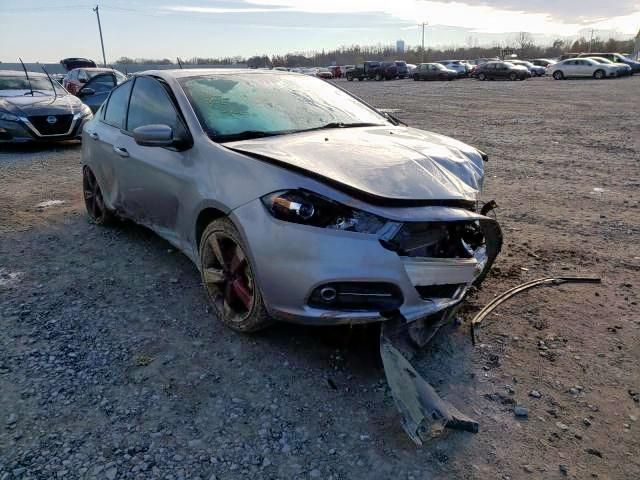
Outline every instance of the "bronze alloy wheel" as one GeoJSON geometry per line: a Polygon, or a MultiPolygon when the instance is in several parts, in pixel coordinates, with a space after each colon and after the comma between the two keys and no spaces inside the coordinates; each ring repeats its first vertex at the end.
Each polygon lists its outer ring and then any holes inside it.
{"type": "Polygon", "coordinates": [[[220,319],[226,324],[235,330],[243,332],[249,332],[258,330],[271,323],[264,307],[259,289],[256,284],[252,268],[244,249],[239,234],[231,222],[226,219],[220,219],[211,223],[203,233],[200,245],[200,255],[202,279],[210,301],[220,319]]]}
{"type": "Polygon", "coordinates": [[[102,225],[108,224],[113,218],[112,214],[105,205],[101,190],[94,174],[88,166],[84,166],[83,171],[83,195],[87,212],[92,221],[97,224],[102,225]]]}

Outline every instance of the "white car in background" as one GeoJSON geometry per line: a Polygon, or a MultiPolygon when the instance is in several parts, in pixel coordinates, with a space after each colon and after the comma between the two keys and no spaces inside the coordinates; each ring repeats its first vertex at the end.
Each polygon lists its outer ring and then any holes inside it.
{"type": "Polygon", "coordinates": [[[613,62],[611,60],[601,57],[593,56],[595,57],[585,57],[595,61],[599,63],[611,65],[618,67],[618,76],[623,76],[632,75],[633,71],[631,66],[625,63],[613,62]]]}
{"type": "Polygon", "coordinates": [[[469,72],[467,66],[464,62],[456,60],[444,60],[446,61],[441,61],[435,62],[442,65],[449,70],[453,70],[457,72],[459,77],[467,76],[469,72]]]}
{"type": "Polygon", "coordinates": [[[547,71],[554,79],[559,80],[574,77],[592,77],[596,79],[602,79],[618,76],[618,68],[614,65],[599,63],[594,60],[587,58],[571,58],[559,62],[550,66],[547,71]]]}
{"type": "Polygon", "coordinates": [[[518,60],[510,60],[510,63],[523,66],[528,69],[532,76],[544,76],[546,73],[546,68],[541,66],[537,66],[532,63],[528,61],[518,60]]]}

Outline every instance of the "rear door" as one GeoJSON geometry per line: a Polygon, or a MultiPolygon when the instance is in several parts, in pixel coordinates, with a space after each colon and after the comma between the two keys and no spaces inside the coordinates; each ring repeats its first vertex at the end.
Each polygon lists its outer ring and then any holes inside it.
{"type": "Polygon", "coordinates": [[[167,125],[172,128],[175,138],[186,139],[191,137],[184,121],[169,93],[169,87],[153,77],[137,77],[130,98],[126,129],[127,134],[120,138],[121,142],[114,147],[122,157],[122,187],[127,209],[133,219],[140,223],[148,226],[175,245],[180,246],[182,239],[178,238],[177,226],[181,212],[180,198],[187,197],[185,191],[193,183],[190,176],[189,150],[184,151],[173,147],[153,147],[137,145],[133,137],[133,132],[136,128],[149,125],[167,125]]]}
{"type": "Polygon", "coordinates": [[[97,114],[97,121],[92,121],[85,127],[83,137],[83,149],[87,153],[84,157],[91,161],[90,166],[97,178],[108,206],[119,211],[125,211],[122,200],[120,176],[121,171],[122,157],[114,151],[114,146],[121,142],[122,137],[126,137],[123,131],[126,121],[126,114],[133,81],[128,81],[114,89],[103,107],[97,114]]]}

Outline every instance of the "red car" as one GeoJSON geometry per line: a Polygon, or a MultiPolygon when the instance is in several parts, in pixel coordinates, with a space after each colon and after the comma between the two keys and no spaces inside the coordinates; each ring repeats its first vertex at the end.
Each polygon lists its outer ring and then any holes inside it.
{"type": "Polygon", "coordinates": [[[63,80],[63,87],[75,96],[83,86],[92,78],[100,74],[109,73],[113,73],[116,78],[116,83],[118,84],[126,80],[126,76],[120,72],[116,70],[108,68],[75,68],[66,74],[63,80]]]}

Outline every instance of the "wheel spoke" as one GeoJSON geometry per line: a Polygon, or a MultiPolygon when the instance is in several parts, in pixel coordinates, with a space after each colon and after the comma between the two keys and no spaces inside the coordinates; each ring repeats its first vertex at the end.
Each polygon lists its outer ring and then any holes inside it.
{"type": "Polygon", "coordinates": [[[244,254],[241,248],[236,245],[234,250],[234,255],[231,259],[229,269],[231,274],[234,275],[238,273],[244,265],[246,259],[244,254]]]}
{"type": "Polygon", "coordinates": [[[210,284],[217,285],[222,283],[226,280],[226,276],[223,271],[223,270],[211,267],[203,269],[203,275],[205,283],[210,284]]]}
{"type": "Polygon", "coordinates": [[[95,191],[93,195],[91,198],[91,212],[94,218],[94,220],[98,216],[96,212],[97,212],[97,199],[95,193],[95,191]]]}
{"type": "Polygon", "coordinates": [[[104,204],[102,196],[100,192],[99,190],[95,196],[95,201],[97,209],[97,212],[98,216],[102,216],[103,213],[105,209],[104,208],[104,204]]]}
{"type": "Polygon", "coordinates": [[[220,242],[217,234],[215,233],[209,237],[208,242],[211,249],[217,262],[219,263],[220,267],[224,269],[226,267],[226,263],[220,246],[220,242]]]}
{"type": "Polygon", "coordinates": [[[89,170],[86,170],[85,173],[85,178],[89,189],[94,190],[95,182],[96,184],[95,179],[92,174],[89,170]]]}
{"type": "Polygon", "coordinates": [[[231,283],[235,296],[240,300],[247,310],[250,310],[252,301],[252,293],[248,289],[243,283],[242,279],[238,278],[231,283]]]}

